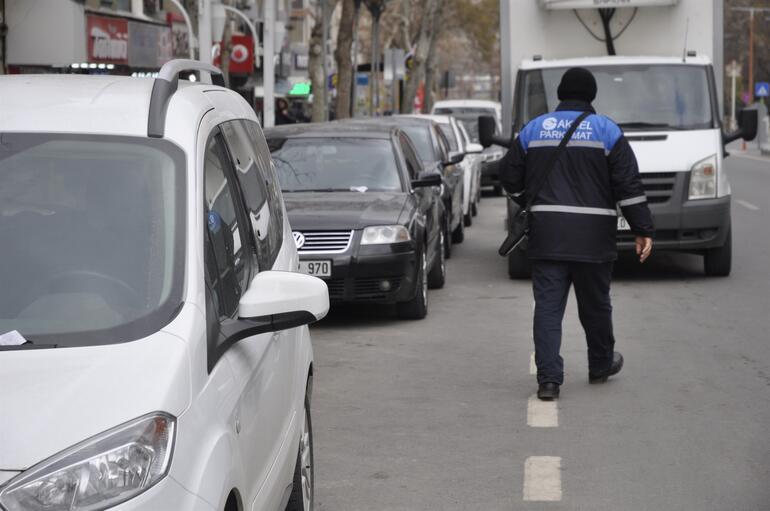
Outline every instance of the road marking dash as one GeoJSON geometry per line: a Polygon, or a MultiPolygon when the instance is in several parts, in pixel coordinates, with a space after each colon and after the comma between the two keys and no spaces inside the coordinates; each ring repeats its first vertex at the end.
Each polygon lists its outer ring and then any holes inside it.
{"type": "Polygon", "coordinates": [[[523,491],[523,500],[528,501],[562,501],[561,474],[561,457],[547,456],[529,456],[525,462],[525,467],[523,491]]]}
{"type": "Polygon", "coordinates": [[[536,375],[537,373],[537,369],[535,359],[535,352],[531,353],[531,354],[529,366],[529,371],[530,375],[536,375]]]}
{"type": "Polygon", "coordinates": [[[737,203],[746,208],[753,211],[757,211],[761,208],[747,201],[740,199],[736,199],[736,203],[737,203]]]}
{"type": "Polygon", "coordinates": [[[557,401],[543,401],[538,399],[535,394],[528,399],[527,422],[530,427],[547,428],[554,428],[559,426],[557,401]]]}

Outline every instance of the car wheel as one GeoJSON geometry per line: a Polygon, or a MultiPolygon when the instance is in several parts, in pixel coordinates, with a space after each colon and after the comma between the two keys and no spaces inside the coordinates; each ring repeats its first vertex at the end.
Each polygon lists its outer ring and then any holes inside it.
{"type": "Polygon", "coordinates": [[[464,222],[460,221],[457,227],[452,233],[451,238],[452,243],[458,244],[464,242],[464,222]]]}
{"type": "Polygon", "coordinates": [[[463,220],[464,226],[468,227],[472,225],[472,213],[470,210],[469,213],[465,215],[464,214],[463,220]]]}
{"type": "Polygon", "coordinates": [[[732,251],[732,240],[731,231],[729,231],[724,246],[707,250],[704,256],[704,268],[706,276],[727,276],[731,273],[732,251]]]}
{"type": "Polygon", "coordinates": [[[475,201],[471,204],[471,215],[474,217],[478,215],[478,203],[479,202],[475,201]]]}
{"type": "Polygon", "coordinates": [[[433,266],[428,274],[428,286],[432,289],[439,289],[444,287],[446,274],[445,253],[445,246],[444,231],[442,230],[439,235],[437,259],[434,262],[433,266]]]}
{"type": "Polygon", "coordinates": [[[494,194],[498,196],[502,196],[503,194],[503,190],[501,185],[495,185],[494,188],[494,194]]]}
{"type": "Polygon", "coordinates": [[[511,279],[525,279],[531,277],[531,270],[530,263],[524,251],[519,249],[516,249],[508,255],[508,274],[511,279]]]}
{"type": "Polygon", "coordinates": [[[403,319],[423,319],[427,315],[428,301],[428,286],[426,274],[427,272],[427,257],[424,250],[420,256],[417,271],[417,277],[415,283],[416,290],[415,297],[406,302],[401,302],[397,304],[397,312],[399,317],[403,319]]]}
{"type": "Polygon", "coordinates": [[[291,495],[285,511],[312,511],[314,499],[314,470],[313,447],[312,424],[310,413],[310,405],[308,396],[306,395],[304,409],[304,419],[300,433],[300,439],[291,495]]]}

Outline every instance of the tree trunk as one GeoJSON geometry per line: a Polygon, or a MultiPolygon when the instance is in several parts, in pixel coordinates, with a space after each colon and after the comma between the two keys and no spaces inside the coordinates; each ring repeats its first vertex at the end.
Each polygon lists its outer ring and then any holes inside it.
{"type": "Polygon", "coordinates": [[[434,30],[434,18],[440,15],[439,5],[440,0],[426,0],[425,6],[418,33],[416,47],[413,57],[413,66],[405,88],[403,102],[401,106],[402,113],[408,113],[412,111],[414,101],[419,85],[425,77],[426,65],[434,30]]]}
{"type": "Polygon", "coordinates": [[[323,74],[323,51],[322,47],[323,41],[323,26],[322,13],[319,5],[311,33],[309,49],[309,72],[311,83],[313,97],[311,118],[312,122],[324,122],[324,87],[326,87],[326,79],[323,74]]]}
{"type": "Polygon", "coordinates": [[[430,113],[433,102],[434,84],[436,73],[436,46],[439,35],[441,12],[443,0],[437,0],[436,13],[433,17],[432,22],[429,48],[426,61],[425,82],[425,90],[424,99],[422,107],[422,113],[430,113]]]}
{"type": "Polygon", "coordinates": [[[337,67],[337,92],[336,115],[336,119],[342,119],[350,117],[351,92],[353,79],[352,59],[351,52],[353,37],[353,31],[355,23],[355,4],[354,0],[342,0],[342,9],[339,27],[335,56],[337,67]]]}
{"type": "Polygon", "coordinates": [[[225,86],[229,88],[230,84],[229,67],[230,61],[230,57],[232,50],[232,38],[231,21],[227,20],[220,45],[220,69],[222,70],[225,86]]]}

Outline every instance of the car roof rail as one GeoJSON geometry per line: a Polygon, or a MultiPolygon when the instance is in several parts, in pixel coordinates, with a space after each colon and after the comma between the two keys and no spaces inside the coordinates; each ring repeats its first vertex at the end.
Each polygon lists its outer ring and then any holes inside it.
{"type": "Polygon", "coordinates": [[[176,91],[178,87],[179,73],[186,71],[203,71],[209,74],[212,84],[221,86],[225,85],[222,70],[212,65],[199,61],[187,59],[177,59],[166,62],[161,68],[154,82],[151,95],[148,118],[148,137],[163,138],[167,110],[170,99],[176,91]]]}

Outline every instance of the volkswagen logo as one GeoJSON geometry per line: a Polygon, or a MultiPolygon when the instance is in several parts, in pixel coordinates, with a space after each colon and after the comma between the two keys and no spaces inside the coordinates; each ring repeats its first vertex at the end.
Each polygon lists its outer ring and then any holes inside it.
{"type": "Polygon", "coordinates": [[[299,249],[303,247],[305,243],[305,237],[302,233],[298,231],[295,231],[291,234],[293,234],[293,238],[297,249],[299,249]]]}

